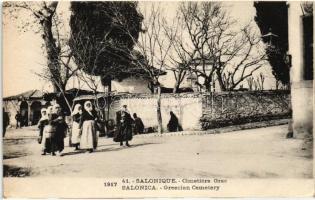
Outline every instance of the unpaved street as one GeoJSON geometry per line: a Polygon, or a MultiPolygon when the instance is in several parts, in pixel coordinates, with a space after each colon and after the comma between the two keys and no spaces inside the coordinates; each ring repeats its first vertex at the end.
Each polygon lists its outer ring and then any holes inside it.
{"type": "Polygon", "coordinates": [[[4,141],[4,176],[30,176],[34,177],[55,176],[78,177],[210,177],[245,178],[312,178],[312,156],[309,150],[302,149],[303,140],[295,139],[285,139],[287,125],[279,126],[217,134],[165,136],[161,137],[147,137],[135,136],[131,143],[131,147],[121,147],[110,138],[99,137],[99,145],[97,151],[91,154],[72,150],[74,149],[66,146],[63,157],[54,157],[49,155],[41,156],[40,147],[35,138],[37,132],[31,128],[15,130],[9,130],[4,141]]]}

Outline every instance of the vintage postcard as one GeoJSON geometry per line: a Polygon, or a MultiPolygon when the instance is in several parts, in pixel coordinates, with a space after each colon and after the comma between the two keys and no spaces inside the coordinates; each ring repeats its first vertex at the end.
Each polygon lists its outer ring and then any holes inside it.
{"type": "Polygon", "coordinates": [[[1,3],[2,11],[2,66],[3,94],[2,98],[3,187],[3,198],[113,198],[196,197],[312,197],[314,193],[313,166],[313,77],[313,34],[313,2],[285,1],[73,1],[6,1],[1,3]]]}

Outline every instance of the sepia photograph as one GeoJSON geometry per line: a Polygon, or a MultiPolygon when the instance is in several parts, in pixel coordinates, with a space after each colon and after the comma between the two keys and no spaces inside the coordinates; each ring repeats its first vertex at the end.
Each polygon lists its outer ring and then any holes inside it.
{"type": "Polygon", "coordinates": [[[313,166],[313,55],[313,14],[314,2],[308,1],[101,1],[3,1],[2,6],[2,99],[3,198],[124,198],[167,197],[314,197],[313,166]]]}

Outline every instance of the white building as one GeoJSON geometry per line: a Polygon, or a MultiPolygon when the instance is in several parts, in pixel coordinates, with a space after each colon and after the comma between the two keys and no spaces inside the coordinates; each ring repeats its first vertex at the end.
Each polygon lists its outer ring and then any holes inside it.
{"type": "Polygon", "coordinates": [[[306,3],[296,2],[288,2],[288,21],[289,53],[292,57],[292,65],[290,73],[292,106],[293,114],[293,132],[295,137],[304,137],[312,134],[313,126],[313,96],[314,92],[313,83],[314,72],[313,67],[313,28],[314,24],[313,17],[313,3],[311,2],[306,3]]]}

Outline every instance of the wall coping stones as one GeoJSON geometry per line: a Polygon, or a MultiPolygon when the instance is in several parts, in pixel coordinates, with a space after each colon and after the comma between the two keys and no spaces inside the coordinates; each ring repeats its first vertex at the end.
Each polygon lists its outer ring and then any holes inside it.
{"type": "Polygon", "coordinates": [[[211,129],[198,131],[189,131],[173,132],[169,133],[167,132],[162,134],[154,133],[146,134],[136,135],[132,136],[136,138],[149,137],[162,137],[177,136],[198,135],[213,134],[217,134],[231,132],[237,131],[250,129],[263,128],[273,126],[285,125],[288,124],[291,119],[280,119],[278,120],[273,120],[258,122],[248,123],[246,124],[236,125],[220,128],[211,129]]]}

